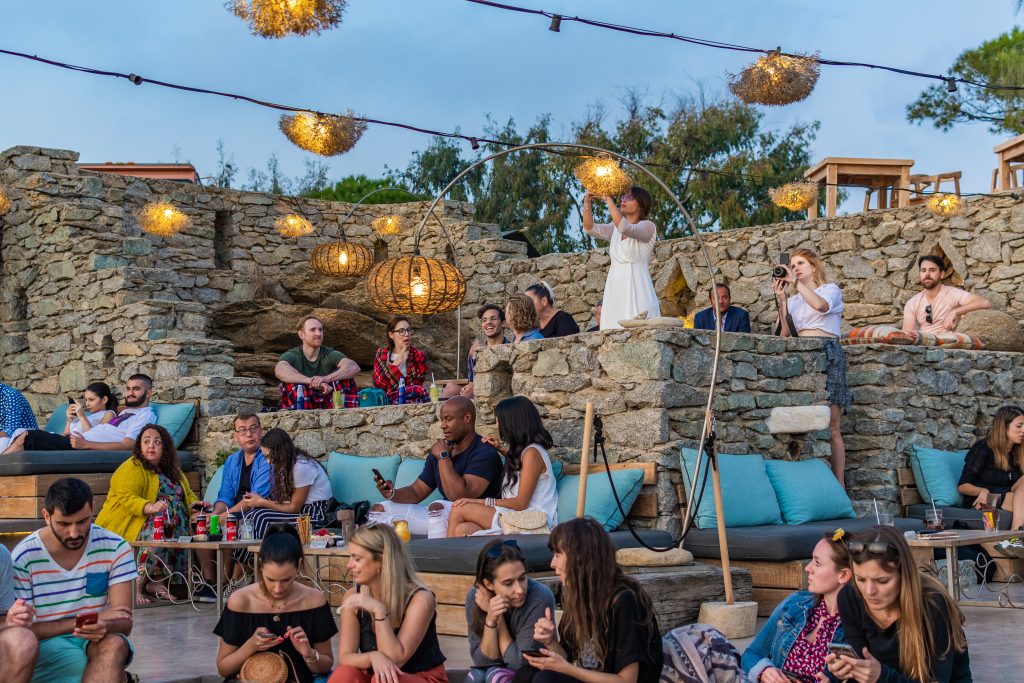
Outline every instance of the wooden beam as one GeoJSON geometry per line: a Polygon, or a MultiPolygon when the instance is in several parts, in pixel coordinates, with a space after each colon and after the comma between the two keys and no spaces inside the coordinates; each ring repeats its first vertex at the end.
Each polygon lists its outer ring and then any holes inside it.
{"type": "Polygon", "coordinates": [[[899,486],[911,486],[915,487],[917,486],[915,477],[911,468],[900,468],[898,471],[898,480],[897,482],[899,486]]]}
{"type": "MultiPolygon", "coordinates": [[[[657,467],[656,463],[650,462],[627,462],[623,463],[611,463],[608,469],[615,471],[630,469],[642,469],[644,473],[643,485],[648,485],[655,484],[657,480],[657,467]]],[[[580,465],[566,465],[563,469],[563,475],[578,475],[580,472],[580,465]]],[[[589,474],[602,473],[607,471],[603,464],[591,464],[589,468],[589,474]]]]}
{"type": "MultiPolygon", "coordinates": [[[[808,559],[777,562],[738,560],[730,562],[734,568],[743,568],[750,571],[753,586],[763,588],[773,588],[784,589],[790,592],[807,588],[807,575],[804,567],[811,561],[808,559]]],[[[699,561],[721,567],[721,561],[716,558],[699,558],[699,561]]]]}
{"type": "Polygon", "coordinates": [[[653,492],[641,493],[637,498],[633,506],[629,511],[629,517],[650,518],[656,518],[658,515],[657,494],[653,492]]]}
{"type": "MultiPolygon", "coordinates": [[[[18,497],[6,496],[0,497],[0,518],[29,519],[37,519],[42,517],[41,513],[45,500],[45,496],[32,496],[18,497]]],[[[98,514],[106,500],[106,495],[95,495],[94,514],[98,514]]]]}

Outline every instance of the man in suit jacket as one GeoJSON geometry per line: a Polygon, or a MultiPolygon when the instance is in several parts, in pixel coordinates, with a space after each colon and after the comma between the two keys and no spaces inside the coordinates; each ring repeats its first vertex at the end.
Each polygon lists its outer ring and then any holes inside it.
{"type": "MultiPolygon", "coordinates": [[[[731,293],[729,287],[720,283],[717,287],[717,298],[712,294],[709,299],[714,307],[716,303],[723,319],[723,331],[750,333],[751,329],[749,314],[742,308],[731,306],[731,293]]],[[[713,308],[709,307],[695,314],[694,321],[694,329],[715,330],[715,317],[713,308]]]]}

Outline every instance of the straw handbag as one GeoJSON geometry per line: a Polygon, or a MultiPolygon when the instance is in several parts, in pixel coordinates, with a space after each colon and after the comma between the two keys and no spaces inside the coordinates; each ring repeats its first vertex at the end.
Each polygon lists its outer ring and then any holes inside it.
{"type": "Polygon", "coordinates": [[[285,653],[264,651],[251,656],[243,663],[237,679],[244,683],[284,683],[288,682],[289,666],[294,674],[294,680],[299,680],[293,664],[290,659],[285,653]]]}
{"type": "Polygon", "coordinates": [[[550,531],[547,524],[547,514],[541,510],[504,510],[499,513],[499,522],[503,534],[513,535],[518,534],[546,534],[550,531]]]}

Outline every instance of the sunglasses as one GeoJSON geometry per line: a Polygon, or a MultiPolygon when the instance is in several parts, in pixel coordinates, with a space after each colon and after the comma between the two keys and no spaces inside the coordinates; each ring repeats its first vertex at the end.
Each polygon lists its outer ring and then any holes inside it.
{"type": "Polygon", "coordinates": [[[634,199],[633,195],[629,194],[624,194],[620,196],[620,202],[623,201],[631,201],[634,199]]]}
{"type": "Polygon", "coordinates": [[[932,306],[927,304],[925,308],[926,320],[927,325],[933,323],[932,310],[932,306]]]}
{"type": "Polygon", "coordinates": [[[865,542],[863,541],[849,541],[848,546],[849,552],[851,556],[862,556],[866,555],[874,558],[897,557],[897,549],[890,543],[882,541],[865,542]]]}
{"type": "Polygon", "coordinates": [[[514,540],[506,540],[490,548],[485,552],[485,556],[489,559],[495,559],[501,556],[506,547],[518,550],[520,549],[518,543],[514,540]]]}

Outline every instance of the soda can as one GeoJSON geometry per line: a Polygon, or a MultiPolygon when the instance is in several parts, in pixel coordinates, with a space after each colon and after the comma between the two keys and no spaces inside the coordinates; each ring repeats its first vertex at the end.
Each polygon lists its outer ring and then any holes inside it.
{"type": "Polygon", "coordinates": [[[161,541],[165,540],[164,533],[164,516],[161,514],[154,518],[153,541],[161,541]]]}
{"type": "Polygon", "coordinates": [[[219,516],[215,514],[211,514],[209,517],[209,535],[216,535],[220,534],[219,521],[219,516]]]}
{"type": "Polygon", "coordinates": [[[234,516],[229,514],[225,519],[225,537],[226,541],[237,541],[237,525],[234,516]]]}
{"type": "Polygon", "coordinates": [[[208,535],[207,519],[206,515],[201,514],[196,517],[196,535],[208,535]]]}

